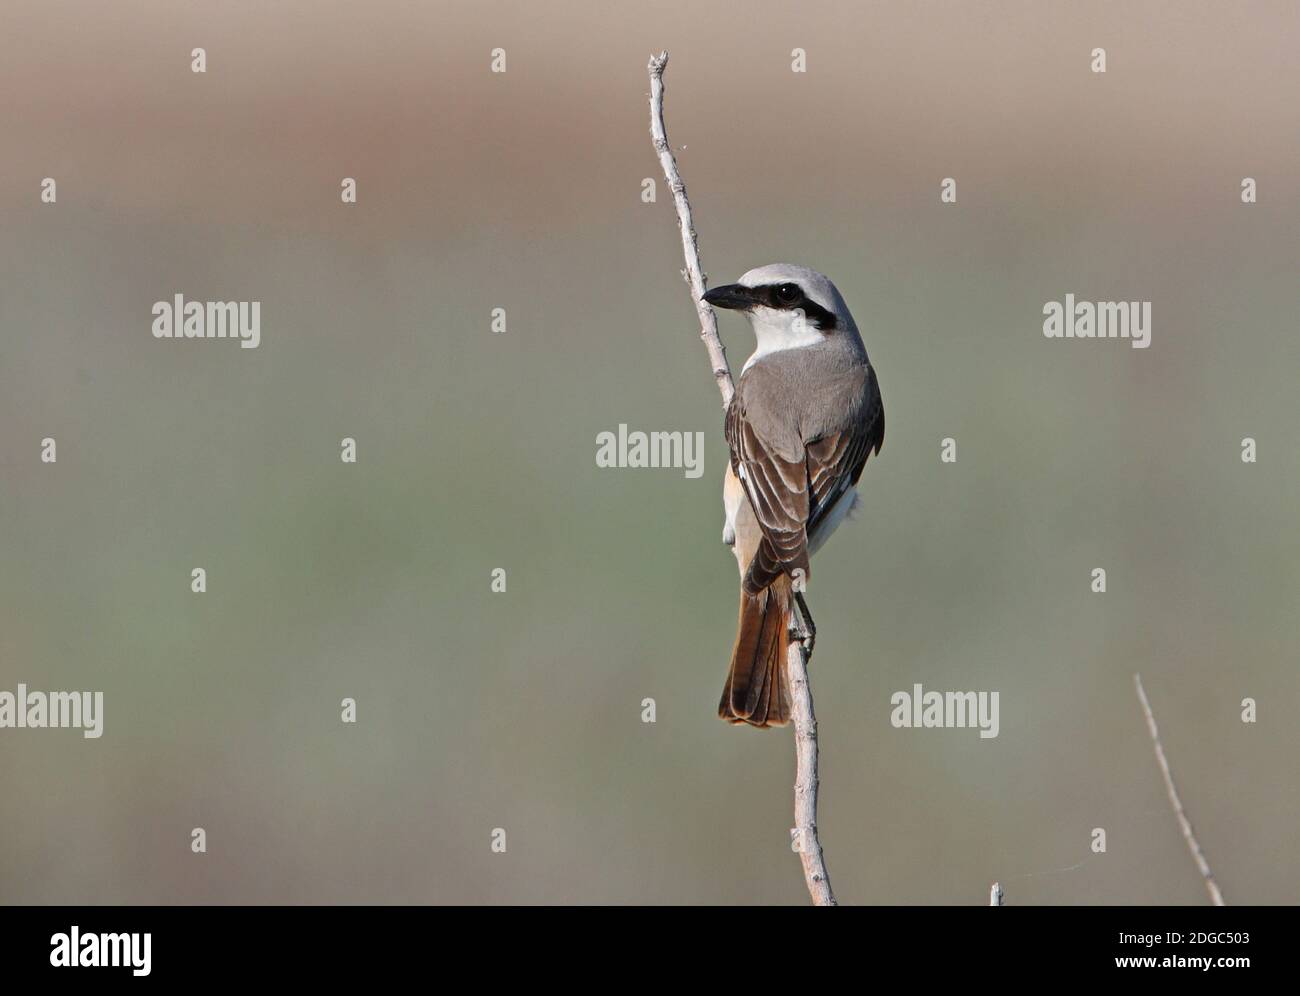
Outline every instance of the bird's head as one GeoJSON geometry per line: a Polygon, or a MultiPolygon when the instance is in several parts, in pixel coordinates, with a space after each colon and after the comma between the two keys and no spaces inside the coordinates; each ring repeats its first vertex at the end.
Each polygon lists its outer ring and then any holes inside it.
{"type": "Polygon", "coordinates": [[[740,311],[747,315],[756,334],[760,352],[815,344],[842,331],[856,330],[852,317],[840,293],[828,278],[814,270],[792,264],[778,263],[752,269],[744,274],[737,283],[716,287],[705,293],[703,300],[716,307],[740,311]]]}

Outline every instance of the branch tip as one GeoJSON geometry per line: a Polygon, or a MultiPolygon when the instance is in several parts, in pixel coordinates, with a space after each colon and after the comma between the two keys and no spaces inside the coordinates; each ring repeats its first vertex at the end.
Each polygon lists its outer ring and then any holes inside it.
{"type": "Polygon", "coordinates": [[[1135,688],[1147,724],[1157,762],[1165,784],[1167,795],[1189,850],[1202,876],[1212,904],[1218,906],[1226,905],[1216,880],[1201,848],[1174,784],[1171,770],[1161,742],[1157,725],[1139,673],[1134,673],[1135,688]]]}

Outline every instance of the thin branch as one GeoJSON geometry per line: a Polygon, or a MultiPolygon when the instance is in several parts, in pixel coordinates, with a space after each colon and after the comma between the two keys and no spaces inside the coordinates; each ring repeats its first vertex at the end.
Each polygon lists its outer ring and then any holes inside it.
{"type": "Polygon", "coordinates": [[[831,886],[817,832],[818,756],[817,728],[807,668],[812,653],[813,637],[800,612],[795,614],[800,631],[790,644],[787,656],[787,673],[791,693],[796,753],[796,775],[794,799],[795,828],[791,832],[801,859],[806,885],[815,906],[837,906],[831,886]]]}
{"type": "Polygon", "coordinates": [[[1169,799],[1190,852],[1203,878],[1213,906],[1225,906],[1224,899],[1197,839],[1175,787],[1170,768],[1159,735],[1157,725],[1139,674],[1135,674],[1134,679],[1137,693],[1154,746],[1156,758],[1163,776],[1169,799]]]}
{"type": "MultiPolygon", "coordinates": [[[[793,842],[800,855],[808,890],[815,905],[835,905],[816,826],[818,779],[817,729],[807,671],[814,637],[801,613],[795,615],[800,632],[791,642],[787,658],[787,672],[790,685],[795,728],[796,766],[793,842]]],[[[675,202],[686,266],[683,272],[701,324],[700,336],[708,353],[714,377],[726,409],[734,393],[734,385],[712,308],[703,299],[706,288],[690,206],[667,136],[663,114],[664,85],[662,77],[668,61],[667,51],[650,58],[648,69],[650,80],[650,127],[654,147],[675,202]]]]}
{"type": "Polygon", "coordinates": [[[724,348],[718,333],[715,312],[703,299],[707,287],[699,256],[698,242],[689,202],[666,133],[663,114],[664,85],[662,76],[669,58],[666,51],[650,58],[648,67],[650,79],[650,128],[654,146],[669,187],[672,192],[679,223],[686,267],[682,274],[688,284],[701,326],[700,336],[708,353],[714,377],[720,392],[724,409],[728,406],[735,390],[724,348]]]}

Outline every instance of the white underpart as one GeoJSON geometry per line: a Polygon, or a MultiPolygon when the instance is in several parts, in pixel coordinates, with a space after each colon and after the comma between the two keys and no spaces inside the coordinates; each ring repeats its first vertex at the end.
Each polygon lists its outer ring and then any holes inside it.
{"type": "MultiPolygon", "coordinates": [[[[860,504],[860,497],[855,487],[849,487],[836,502],[808,538],[808,551],[810,557],[816,553],[844,520],[850,517],[860,504]]],[[[736,541],[736,517],[742,500],[747,500],[747,488],[730,490],[724,487],[724,510],[725,520],[723,534],[723,544],[733,546],[736,541]]],[[[740,469],[740,478],[743,482],[746,475],[743,465],[740,469]]]]}
{"type": "MultiPolygon", "coordinates": [[[[736,542],[736,517],[742,501],[746,500],[744,488],[731,488],[724,486],[724,507],[725,521],[723,535],[723,543],[728,546],[734,546],[736,542]]],[[[740,469],[740,475],[743,480],[744,472],[743,465],[740,469]]],[[[730,466],[726,469],[730,472],[730,466]]]]}
{"type": "Polygon", "coordinates": [[[855,487],[850,487],[836,502],[825,517],[808,537],[808,549],[810,557],[816,553],[840,524],[847,518],[858,502],[858,493],[855,487]]]}
{"type": "Polygon", "coordinates": [[[756,339],[756,348],[742,368],[742,374],[760,358],[780,351],[813,345],[822,341],[823,335],[819,329],[805,318],[802,313],[775,309],[760,306],[752,309],[748,314],[756,339]]]}

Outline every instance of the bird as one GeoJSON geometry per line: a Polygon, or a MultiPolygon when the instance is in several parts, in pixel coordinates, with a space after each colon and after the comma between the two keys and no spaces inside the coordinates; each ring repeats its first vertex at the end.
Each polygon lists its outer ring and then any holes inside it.
{"type": "Polygon", "coordinates": [[[735,554],[741,579],[738,628],[717,715],[728,722],[762,728],[786,725],[791,716],[791,698],[785,665],[797,610],[812,631],[812,621],[802,596],[810,576],[810,558],[860,502],[856,486],[869,456],[880,453],[884,436],[884,410],[877,377],[846,301],[829,278],[814,270],[786,262],[749,269],[736,283],[711,288],[702,297],[711,306],[745,314],[755,335],[756,348],[744,365],[725,413],[725,435],[731,456],[724,477],[724,542],[735,554]]]}

